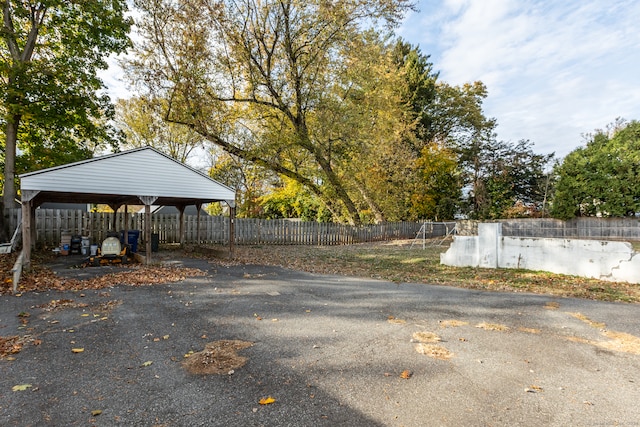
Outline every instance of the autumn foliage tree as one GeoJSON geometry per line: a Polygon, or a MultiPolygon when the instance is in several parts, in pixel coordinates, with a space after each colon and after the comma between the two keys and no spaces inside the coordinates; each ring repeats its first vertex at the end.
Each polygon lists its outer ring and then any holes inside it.
{"type": "Polygon", "coordinates": [[[359,40],[362,27],[377,22],[394,25],[411,4],[404,0],[360,0],[345,2],[308,1],[302,2],[287,0],[260,2],[253,0],[228,1],[186,0],[179,1],[155,0],[138,0],[134,3],[140,11],[139,31],[142,41],[136,48],[137,58],[129,63],[129,74],[149,96],[168,100],[165,117],[170,122],[184,124],[230,154],[259,165],[301,184],[321,200],[335,216],[356,224],[362,222],[354,194],[358,193],[342,180],[348,172],[341,167],[341,159],[354,150],[353,140],[345,140],[342,135],[332,135],[325,119],[335,113],[331,110],[349,93],[350,82],[345,81],[348,50],[353,40],[359,40]]]}
{"type": "Polygon", "coordinates": [[[133,148],[147,146],[152,146],[184,164],[199,149],[205,149],[203,138],[189,127],[168,123],[163,118],[165,100],[159,99],[151,100],[138,96],[127,99],[119,99],[116,104],[116,125],[124,134],[127,140],[122,144],[122,148],[133,148]]]}

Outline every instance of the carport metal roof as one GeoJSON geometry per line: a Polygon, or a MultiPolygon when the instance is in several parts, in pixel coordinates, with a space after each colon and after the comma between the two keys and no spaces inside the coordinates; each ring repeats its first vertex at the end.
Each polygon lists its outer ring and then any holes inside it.
{"type": "MultiPolygon", "coordinates": [[[[86,203],[103,203],[115,208],[124,205],[139,205],[142,201],[148,216],[151,204],[184,207],[218,201],[225,201],[231,209],[231,219],[234,215],[235,201],[235,191],[192,168],[183,164],[151,147],[143,147],[135,149],[94,158],[65,165],[20,175],[22,200],[23,262],[26,269],[30,268],[30,254],[32,238],[32,222],[35,208],[45,202],[86,203]]],[[[150,219],[144,235],[147,242],[150,242],[150,219]]],[[[233,226],[230,226],[230,248],[233,244],[233,226]]],[[[150,247],[148,243],[147,259],[149,260],[150,247]]]]}

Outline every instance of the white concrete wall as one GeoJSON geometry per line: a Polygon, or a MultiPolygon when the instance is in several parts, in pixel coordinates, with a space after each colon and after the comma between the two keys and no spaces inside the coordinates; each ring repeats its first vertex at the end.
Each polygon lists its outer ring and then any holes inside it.
{"type": "Polygon", "coordinates": [[[501,237],[501,224],[479,224],[478,236],[455,236],[452,244],[446,253],[441,254],[441,263],[446,265],[494,268],[518,268],[551,272],[614,281],[622,281],[632,283],[640,283],[640,255],[636,254],[630,243],[623,242],[570,239],[501,237]]]}

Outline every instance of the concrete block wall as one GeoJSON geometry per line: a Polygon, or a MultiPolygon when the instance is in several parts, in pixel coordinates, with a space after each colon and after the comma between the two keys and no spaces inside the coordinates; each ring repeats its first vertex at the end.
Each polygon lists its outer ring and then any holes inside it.
{"type": "Polygon", "coordinates": [[[622,281],[632,283],[640,283],[640,257],[628,242],[572,239],[540,238],[518,238],[501,236],[501,223],[486,223],[478,225],[478,236],[455,236],[449,250],[441,255],[441,264],[453,266],[465,266],[491,268],[517,268],[552,272],[562,274],[573,275],[611,281],[622,281]]]}

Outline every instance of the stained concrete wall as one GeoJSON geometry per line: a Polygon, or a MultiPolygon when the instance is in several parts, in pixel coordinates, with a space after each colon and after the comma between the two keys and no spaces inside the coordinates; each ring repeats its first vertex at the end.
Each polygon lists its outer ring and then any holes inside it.
{"type": "Polygon", "coordinates": [[[502,237],[500,223],[485,223],[478,226],[478,236],[455,236],[452,244],[446,253],[441,254],[441,263],[446,265],[494,268],[518,268],[553,272],[561,274],[574,275],[612,281],[622,281],[632,283],[640,283],[640,255],[636,254],[630,244],[625,242],[571,239],[502,237]]]}

